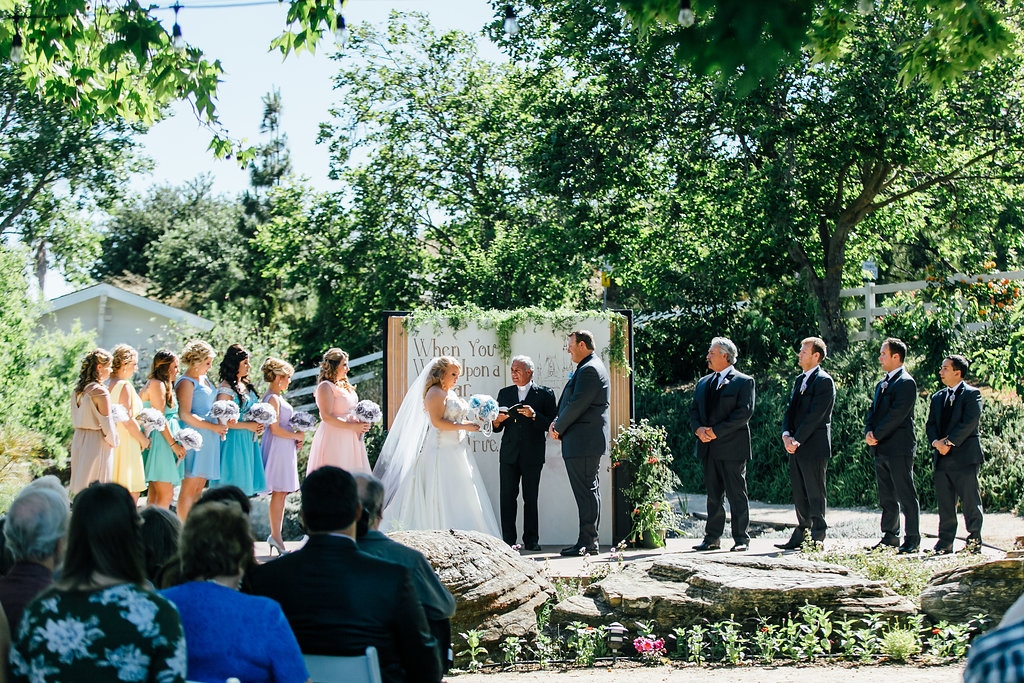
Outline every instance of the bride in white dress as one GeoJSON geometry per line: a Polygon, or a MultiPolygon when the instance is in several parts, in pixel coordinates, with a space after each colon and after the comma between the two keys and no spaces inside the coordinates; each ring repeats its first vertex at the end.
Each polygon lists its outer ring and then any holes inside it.
{"type": "Polygon", "coordinates": [[[467,406],[453,391],[462,368],[454,357],[434,358],[408,390],[374,468],[374,475],[381,480],[385,491],[382,530],[439,529],[477,530],[501,538],[500,529],[481,477],[469,452],[469,440],[466,432],[480,430],[476,424],[465,421],[467,406]]]}

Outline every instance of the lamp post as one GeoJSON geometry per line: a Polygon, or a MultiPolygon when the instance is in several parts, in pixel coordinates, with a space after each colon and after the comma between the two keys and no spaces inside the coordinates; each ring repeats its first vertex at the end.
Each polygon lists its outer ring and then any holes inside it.
{"type": "Polygon", "coordinates": [[[618,622],[614,622],[608,626],[607,633],[607,643],[613,654],[613,666],[617,660],[617,656],[624,643],[627,629],[618,622]]]}

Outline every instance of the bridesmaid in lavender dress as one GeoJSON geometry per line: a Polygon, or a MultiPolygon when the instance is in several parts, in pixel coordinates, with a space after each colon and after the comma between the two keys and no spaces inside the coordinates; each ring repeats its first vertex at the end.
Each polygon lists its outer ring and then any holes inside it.
{"type": "Polygon", "coordinates": [[[369,474],[371,470],[361,436],[370,429],[371,424],[357,420],[351,413],[359,400],[354,388],[347,380],[348,368],[348,354],[338,348],[331,348],[324,355],[321,363],[315,397],[321,420],[314,435],[307,467],[307,475],[314,470],[327,465],[339,467],[350,472],[361,472],[369,474]]]}
{"type": "Polygon", "coordinates": [[[287,494],[299,489],[297,470],[297,452],[303,445],[304,433],[293,431],[289,423],[294,410],[284,396],[294,372],[293,366],[283,360],[271,357],[264,362],[261,369],[265,380],[269,385],[268,390],[261,400],[273,405],[278,415],[278,422],[270,425],[263,435],[261,446],[267,488],[272,492],[269,507],[269,518],[271,533],[267,538],[267,543],[280,554],[286,554],[282,533],[284,508],[287,494]]]}

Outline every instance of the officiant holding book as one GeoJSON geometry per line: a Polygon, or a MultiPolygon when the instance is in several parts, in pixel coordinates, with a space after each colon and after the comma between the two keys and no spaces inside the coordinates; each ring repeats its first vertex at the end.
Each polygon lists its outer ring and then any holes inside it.
{"type": "Polygon", "coordinates": [[[517,538],[517,516],[520,481],[522,482],[524,510],[523,521],[523,548],[532,551],[540,551],[538,524],[538,495],[540,478],[545,460],[545,435],[556,414],[556,401],[552,389],[533,383],[534,363],[529,357],[520,355],[512,358],[510,372],[513,385],[501,389],[498,394],[499,415],[493,422],[494,432],[502,432],[499,460],[500,488],[500,511],[502,535],[505,543],[515,546],[517,538]]]}

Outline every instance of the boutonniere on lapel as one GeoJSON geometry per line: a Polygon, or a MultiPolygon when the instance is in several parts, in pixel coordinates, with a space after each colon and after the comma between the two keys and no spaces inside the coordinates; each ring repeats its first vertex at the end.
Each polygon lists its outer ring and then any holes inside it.
{"type": "Polygon", "coordinates": [[[722,378],[717,387],[717,391],[723,389],[726,385],[730,383],[731,379],[730,380],[731,375],[722,378]]]}
{"type": "Polygon", "coordinates": [[[880,389],[883,393],[884,392],[886,391],[889,385],[889,381],[886,377],[881,383],[880,385],[880,389]]]}
{"type": "Polygon", "coordinates": [[[575,371],[571,371],[568,375],[568,381],[571,381],[575,373],[575,371]]]}

